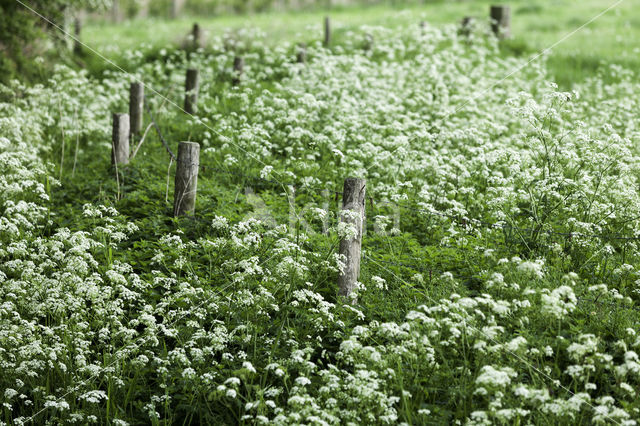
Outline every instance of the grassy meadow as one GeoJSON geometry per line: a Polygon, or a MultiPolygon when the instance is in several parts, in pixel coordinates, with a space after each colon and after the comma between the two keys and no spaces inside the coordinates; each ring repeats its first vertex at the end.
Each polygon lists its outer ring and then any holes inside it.
{"type": "MultiPolygon", "coordinates": [[[[470,16],[484,23],[488,21],[488,10],[492,2],[481,0],[477,1],[447,1],[407,6],[374,5],[367,7],[346,7],[329,10],[287,12],[274,12],[244,16],[195,17],[185,16],[173,21],[163,20],[134,20],[115,25],[105,21],[94,22],[86,28],[83,40],[108,56],[118,56],[124,49],[135,49],[142,45],[161,47],[181,44],[195,21],[200,24],[209,38],[246,28],[260,29],[265,35],[265,42],[274,45],[284,41],[308,43],[322,39],[322,24],[324,16],[332,16],[336,42],[345,33],[363,31],[362,26],[382,26],[390,28],[409,27],[423,21],[436,25],[458,25],[463,17],[470,16]]],[[[566,39],[550,51],[548,67],[555,81],[563,88],[570,89],[572,84],[596,74],[603,64],[619,64],[628,68],[637,68],[639,63],[640,20],[634,12],[640,5],[639,0],[625,0],[608,12],[566,39]]],[[[512,39],[505,43],[502,49],[504,54],[531,57],[548,48],[617,2],[598,0],[585,0],[578,3],[570,0],[544,1],[515,1],[507,2],[512,8],[512,39]]]]}
{"type": "Polygon", "coordinates": [[[335,35],[330,47],[321,46],[323,11],[218,17],[185,17],[175,21],[141,20],[115,25],[96,21],[86,25],[82,39],[128,72],[108,67],[89,52],[51,64],[52,71],[40,85],[17,81],[0,87],[0,385],[0,424],[179,424],[376,425],[609,424],[636,425],[640,419],[640,87],[634,41],[640,16],[636,2],[627,0],[555,48],[546,57],[528,64],[530,56],[554,43],[613,3],[591,0],[575,1],[511,2],[514,39],[500,42],[487,30],[487,2],[443,2],[405,9],[378,6],[330,10],[335,35]],[[146,84],[142,131],[124,135],[131,148],[123,163],[112,162],[113,114],[129,112],[131,82],[146,84]],[[195,212],[173,217],[177,163],[198,169],[195,212]],[[337,285],[349,262],[339,245],[360,239],[362,244],[359,278],[349,297],[340,296],[337,285]],[[364,216],[343,209],[343,184],[348,177],[365,179],[364,216]],[[201,72],[196,113],[183,112],[187,69],[201,72]],[[195,19],[209,33],[202,49],[181,48],[195,19]],[[199,163],[174,157],[182,140],[199,143],[199,163]],[[459,31],[459,20],[469,14],[480,19],[469,35],[459,31]],[[307,42],[306,62],[297,62],[298,42],[307,42]],[[242,74],[233,68],[239,56],[245,61],[242,74]]]}

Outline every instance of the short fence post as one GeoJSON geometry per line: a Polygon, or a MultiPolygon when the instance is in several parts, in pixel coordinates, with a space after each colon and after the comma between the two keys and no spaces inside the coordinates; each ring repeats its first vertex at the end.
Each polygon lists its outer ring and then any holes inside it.
{"type": "Polygon", "coordinates": [[[365,214],[366,179],[348,178],[344,180],[343,197],[343,206],[340,221],[347,224],[354,225],[356,229],[356,235],[350,239],[341,239],[339,250],[340,255],[345,256],[346,260],[344,271],[338,278],[339,295],[343,297],[349,298],[356,287],[360,272],[361,252],[361,247],[365,214]]]}
{"type": "Polygon", "coordinates": [[[194,23],[191,35],[193,39],[192,42],[192,48],[195,50],[201,47],[202,45],[202,36],[200,27],[198,23],[194,23]]]}
{"type": "Polygon", "coordinates": [[[174,217],[186,215],[194,213],[195,207],[197,188],[197,181],[199,166],[199,155],[200,147],[198,143],[190,142],[179,142],[177,164],[175,179],[174,202],[174,217]]]}
{"type": "Polygon", "coordinates": [[[297,53],[296,60],[297,58],[297,63],[305,63],[306,61],[306,56],[307,52],[306,51],[307,47],[305,43],[299,43],[297,47],[297,53]]]}
{"type": "Polygon", "coordinates": [[[128,164],[129,160],[129,148],[130,124],[129,115],[125,113],[114,113],[113,116],[112,141],[112,164],[128,164]]]}
{"type": "Polygon", "coordinates": [[[240,83],[241,77],[243,73],[244,67],[244,58],[240,56],[236,56],[234,59],[233,70],[233,74],[232,85],[237,87],[240,83]]]}
{"type": "Polygon", "coordinates": [[[81,21],[79,17],[76,17],[74,21],[74,34],[75,36],[74,41],[74,45],[73,50],[74,54],[78,55],[82,53],[82,45],[80,40],[81,34],[82,25],[81,21]]]}
{"type": "Polygon", "coordinates": [[[133,134],[137,134],[141,132],[143,119],[144,85],[138,82],[133,82],[130,86],[129,112],[130,120],[130,132],[133,134]]]}
{"type": "Polygon", "coordinates": [[[185,93],[185,100],[184,107],[185,111],[189,114],[195,114],[197,111],[197,102],[199,87],[199,69],[188,69],[186,74],[185,93]]]}
{"type": "Polygon", "coordinates": [[[364,51],[369,51],[373,49],[374,39],[373,35],[369,33],[368,33],[366,34],[365,35],[364,51]]]}
{"type": "Polygon", "coordinates": [[[464,36],[468,37],[471,33],[474,19],[470,16],[464,16],[461,22],[461,28],[460,33],[464,36]]]}
{"type": "Polygon", "coordinates": [[[511,32],[511,21],[510,6],[498,5],[496,6],[491,6],[490,10],[491,28],[493,33],[500,39],[510,38],[511,32]]]}
{"type": "Polygon", "coordinates": [[[327,47],[330,45],[331,41],[331,26],[330,19],[329,17],[325,17],[324,22],[324,46],[327,47]]]}

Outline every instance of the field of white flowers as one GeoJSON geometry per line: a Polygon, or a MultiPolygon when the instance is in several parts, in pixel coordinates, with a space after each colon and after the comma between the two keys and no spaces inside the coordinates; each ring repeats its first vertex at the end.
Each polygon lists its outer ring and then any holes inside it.
{"type": "Polygon", "coordinates": [[[174,164],[152,130],[129,165],[114,171],[110,165],[111,112],[127,111],[130,76],[113,70],[100,79],[60,66],[46,85],[27,87],[17,82],[0,90],[0,423],[5,424],[263,424],[636,424],[640,416],[640,271],[640,101],[640,86],[629,71],[611,66],[606,79],[594,78],[563,94],[547,78],[543,59],[532,63],[499,54],[497,42],[483,27],[467,38],[454,27],[400,30],[370,27],[346,35],[346,43],[325,50],[319,42],[308,47],[308,63],[296,64],[296,43],[268,48],[260,34],[242,31],[232,40],[215,39],[197,53],[168,50],[130,52],[124,68],[171,100],[147,91],[149,105],[173,151],[181,140],[198,141],[202,147],[196,218],[171,219],[174,164]],[[344,261],[336,254],[341,231],[337,221],[343,179],[350,176],[367,178],[367,221],[357,305],[344,304],[337,296],[336,280],[344,261]],[[187,117],[171,103],[181,103],[186,68],[201,69],[198,119],[187,117]],[[239,87],[230,85],[234,55],[243,54],[246,64],[239,87]]]}

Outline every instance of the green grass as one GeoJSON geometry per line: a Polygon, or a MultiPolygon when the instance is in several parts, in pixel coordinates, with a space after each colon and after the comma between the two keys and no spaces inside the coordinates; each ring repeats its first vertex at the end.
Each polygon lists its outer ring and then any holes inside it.
{"type": "MultiPolygon", "coordinates": [[[[147,45],[158,48],[182,43],[194,22],[198,20],[208,39],[243,28],[257,28],[267,33],[267,39],[274,44],[287,40],[293,43],[301,41],[309,42],[322,38],[322,18],[327,14],[332,17],[336,43],[340,43],[340,34],[350,30],[356,30],[363,25],[379,25],[393,28],[414,25],[423,19],[433,25],[456,24],[464,16],[473,16],[482,21],[487,19],[490,2],[485,1],[433,3],[411,7],[391,6],[350,7],[327,11],[299,12],[274,12],[245,16],[194,17],[189,15],[174,21],[154,19],[134,20],[118,25],[96,20],[86,27],[83,37],[84,41],[109,57],[117,59],[123,51],[147,45]]],[[[577,6],[575,1],[541,0],[535,2],[511,1],[513,39],[505,43],[505,53],[532,56],[554,45],[549,54],[549,70],[552,77],[564,88],[569,89],[573,83],[594,75],[603,64],[620,64],[635,70],[640,64],[636,42],[640,37],[640,16],[637,12],[640,0],[626,0],[581,29],[577,29],[615,3],[611,0],[584,0],[577,6]]],[[[100,68],[97,62],[92,67],[100,68]]]]}

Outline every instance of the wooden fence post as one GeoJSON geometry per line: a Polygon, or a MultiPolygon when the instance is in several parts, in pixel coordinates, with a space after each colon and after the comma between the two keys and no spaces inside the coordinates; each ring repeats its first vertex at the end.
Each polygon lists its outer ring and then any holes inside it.
{"type": "Polygon", "coordinates": [[[511,20],[510,7],[503,5],[498,5],[496,6],[491,6],[490,11],[491,27],[492,31],[499,39],[503,39],[511,37],[511,20]]]}
{"type": "Polygon", "coordinates": [[[128,164],[129,160],[129,148],[130,126],[129,115],[125,113],[114,113],[113,116],[112,141],[112,164],[128,164]]]}
{"type": "Polygon", "coordinates": [[[197,181],[199,166],[199,155],[200,147],[198,143],[190,142],[179,142],[177,164],[175,179],[174,202],[174,217],[186,215],[194,213],[195,207],[197,188],[197,181]]]}
{"type": "Polygon", "coordinates": [[[324,46],[327,47],[330,45],[331,41],[331,26],[330,19],[327,15],[324,20],[324,46]]]}
{"type": "Polygon", "coordinates": [[[366,33],[365,36],[365,40],[364,45],[363,47],[365,51],[369,51],[373,49],[374,42],[374,38],[372,34],[368,33],[366,33]]]}
{"type": "Polygon", "coordinates": [[[297,53],[296,60],[297,58],[297,63],[304,63],[306,62],[306,58],[307,52],[306,53],[307,47],[305,43],[299,43],[297,47],[297,53]]]}
{"type": "Polygon", "coordinates": [[[191,35],[193,39],[192,42],[192,48],[195,50],[201,47],[202,47],[202,34],[201,29],[198,23],[194,23],[191,35]]]}
{"type": "Polygon", "coordinates": [[[142,129],[143,119],[144,88],[143,84],[138,82],[133,82],[130,86],[129,112],[130,120],[130,131],[132,134],[136,134],[140,133],[142,129]]]}
{"type": "Polygon", "coordinates": [[[474,21],[473,17],[469,16],[464,16],[461,22],[461,27],[460,34],[467,37],[470,35],[472,30],[474,21]]]}
{"type": "Polygon", "coordinates": [[[186,74],[185,93],[185,100],[184,107],[185,111],[189,114],[195,114],[197,111],[197,102],[199,87],[199,69],[188,69],[186,74]]]}
{"type": "Polygon", "coordinates": [[[236,56],[234,59],[233,70],[233,74],[232,85],[237,87],[240,83],[241,77],[243,73],[244,67],[244,58],[240,56],[236,56]]]}
{"type": "Polygon", "coordinates": [[[347,224],[354,225],[356,229],[356,235],[350,239],[341,239],[339,250],[340,255],[344,255],[346,259],[345,269],[343,274],[339,275],[338,279],[339,295],[348,298],[356,287],[360,272],[361,252],[361,247],[365,214],[366,179],[348,178],[344,180],[343,197],[343,206],[340,221],[347,224]]]}
{"type": "Polygon", "coordinates": [[[80,41],[82,25],[81,19],[77,16],[74,21],[74,45],[73,50],[74,54],[78,55],[82,53],[82,46],[80,41]]]}

